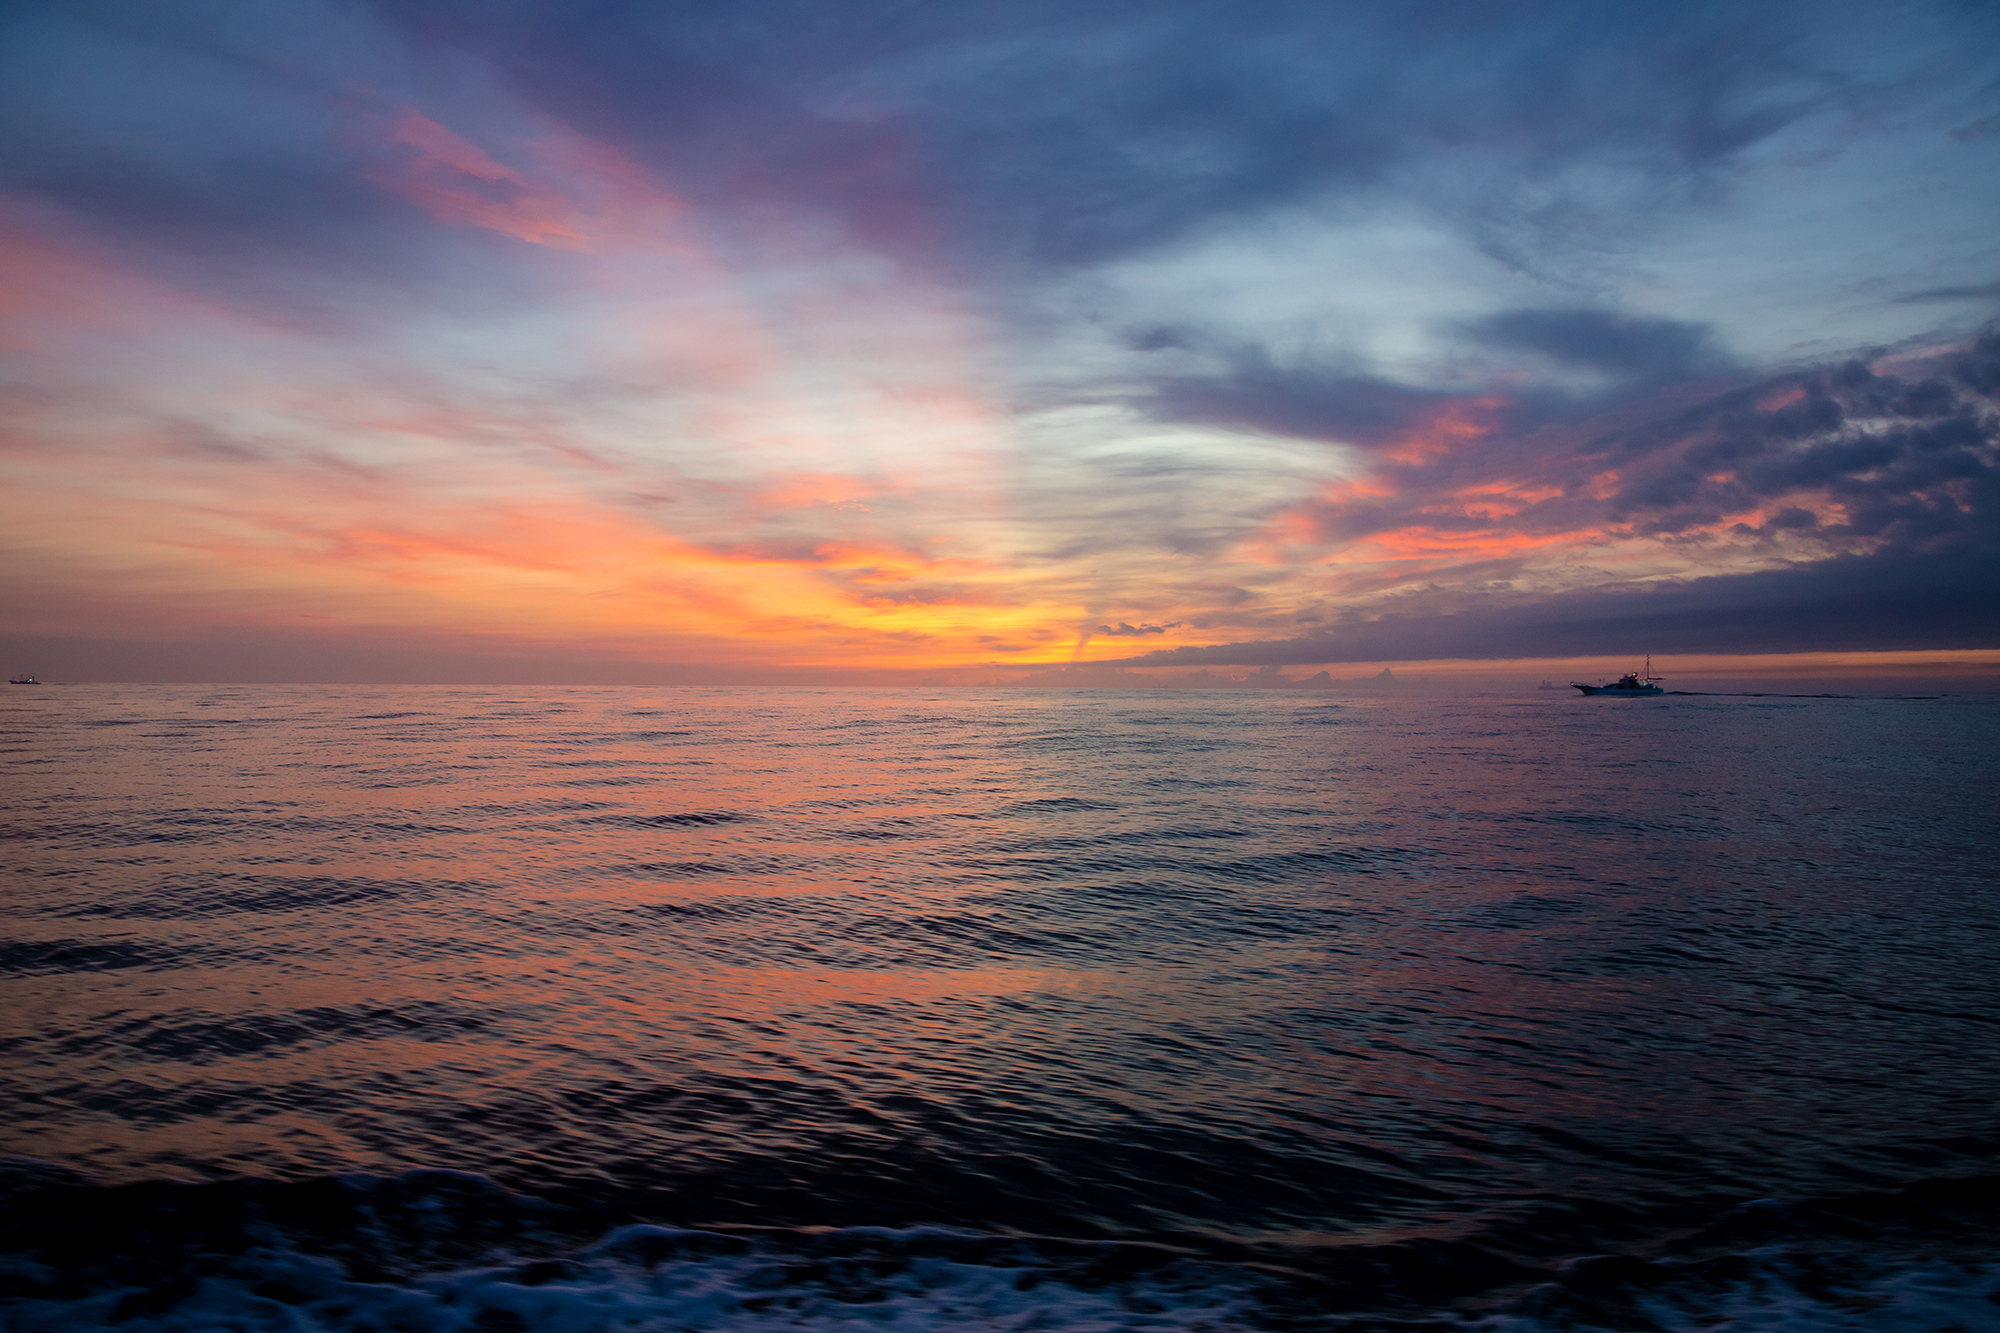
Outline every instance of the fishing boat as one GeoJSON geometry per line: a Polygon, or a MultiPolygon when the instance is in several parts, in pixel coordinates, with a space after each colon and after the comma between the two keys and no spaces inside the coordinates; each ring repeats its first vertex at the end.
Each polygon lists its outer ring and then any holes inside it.
{"type": "Polygon", "coordinates": [[[29,673],[18,677],[10,678],[8,683],[14,685],[36,685],[41,684],[33,674],[29,673]]]}
{"type": "Polygon", "coordinates": [[[1664,693],[1657,682],[1662,678],[1652,676],[1649,655],[1643,672],[1628,673],[1614,682],[1595,685],[1571,682],[1572,686],[1588,696],[1624,697],[1655,696],[1664,693]]]}

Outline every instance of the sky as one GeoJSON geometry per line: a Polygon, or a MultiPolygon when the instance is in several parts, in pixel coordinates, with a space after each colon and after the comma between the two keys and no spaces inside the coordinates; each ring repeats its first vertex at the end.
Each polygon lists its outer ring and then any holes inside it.
{"type": "Polygon", "coordinates": [[[1307,670],[1344,663],[1814,655],[1858,662],[2000,650],[2000,7],[1979,3],[1595,3],[1090,0],[982,4],[453,0],[14,0],[0,11],[1,666],[81,679],[742,681],[1005,680],[1040,672],[1307,670]]]}

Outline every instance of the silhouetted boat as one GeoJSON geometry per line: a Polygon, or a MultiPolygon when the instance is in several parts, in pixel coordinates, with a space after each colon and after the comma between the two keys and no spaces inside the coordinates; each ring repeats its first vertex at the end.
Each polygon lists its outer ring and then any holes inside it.
{"type": "Polygon", "coordinates": [[[1565,687],[1554,682],[1553,680],[1545,678],[1536,688],[1543,691],[1556,690],[1561,690],[1565,687]]]}
{"type": "Polygon", "coordinates": [[[9,679],[9,684],[18,685],[37,685],[41,683],[37,679],[32,673],[9,679]]]}
{"type": "Polygon", "coordinates": [[[1612,683],[1597,685],[1588,685],[1576,682],[1570,684],[1587,696],[1630,697],[1660,695],[1664,693],[1657,683],[1660,678],[1651,676],[1650,659],[1648,655],[1643,673],[1629,673],[1612,683]]]}

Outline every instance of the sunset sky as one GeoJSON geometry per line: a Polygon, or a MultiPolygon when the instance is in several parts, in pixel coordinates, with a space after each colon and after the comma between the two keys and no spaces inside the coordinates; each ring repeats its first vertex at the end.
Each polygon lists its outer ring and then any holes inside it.
{"type": "Polygon", "coordinates": [[[0,355],[5,357],[3,666],[83,679],[744,680],[1006,678],[1009,668],[1097,662],[1193,671],[1412,660],[2000,650],[2000,7],[1959,3],[1029,3],[611,3],[18,0],[0,12],[0,355]]]}

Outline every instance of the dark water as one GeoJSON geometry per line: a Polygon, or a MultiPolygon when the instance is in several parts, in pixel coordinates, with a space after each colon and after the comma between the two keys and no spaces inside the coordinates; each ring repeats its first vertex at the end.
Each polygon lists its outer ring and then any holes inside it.
{"type": "Polygon", "coordinates": [[[1549,694],[1362,700],[1256,692],[769,691],[77,686],[4,696],[8,925],[0,985],[7,1316],[16,1328],[247,1329],[2000,1328],[1999,698],[1590,700],[1549,694]]]}

